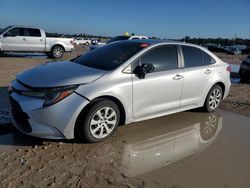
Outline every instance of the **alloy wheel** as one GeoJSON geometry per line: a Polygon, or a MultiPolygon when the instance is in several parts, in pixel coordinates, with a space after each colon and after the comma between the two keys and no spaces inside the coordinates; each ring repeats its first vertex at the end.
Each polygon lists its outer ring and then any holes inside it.
{"type": "Polygon", "coordinates": [[[55,48],[53,52],[54,57],[59,58],[62,56],[63,52],[64,51],[60,48],[55,48]]]}
{"type": "Polygon", "coordinates": [[[110,107],[103,107],[95,112],[90,121],[90,132],[94,137],[99,139],[104,138],[111,134],[115,127],[117,122],[117,115],[114,109],[110,107]]]}
{"type": "Polygon", "coordinates": [[[209,107],[213,110],[217,108],[221,100],[222,95],[220,90],[218,89],[214,89],[210,95],[209,100],[209,107]]]}

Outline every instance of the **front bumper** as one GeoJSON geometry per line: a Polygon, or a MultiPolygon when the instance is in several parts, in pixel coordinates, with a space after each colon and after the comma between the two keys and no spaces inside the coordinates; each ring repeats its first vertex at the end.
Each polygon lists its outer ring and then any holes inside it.
{"type": "Polygon", "coordinates": [[[16,128],[23,133],[32,136],[51,139],[74,139],[74,130],[76,121],[78,116],[81,111],[89,102],[89,101],[80,96],[75,93],[72,94],[61,101],[53,105],[47,107],[43,107],[43,100],[38,98],[22,96],[16,93],[10,93],[11,109],[11,114],[13,123],[16,128]]]}
{"type": "Polygon", "coordinates": [[[69,45],[71,46],[66,46],[64,47],[66,52],[72,52],[74,49],[75,51],[75,49],[74,45],[69,45]]]}

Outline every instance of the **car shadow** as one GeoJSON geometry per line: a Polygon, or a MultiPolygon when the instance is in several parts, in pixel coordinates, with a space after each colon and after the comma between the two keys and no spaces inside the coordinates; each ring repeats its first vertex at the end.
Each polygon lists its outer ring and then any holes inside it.
{"type": "Polygon", "coordinates": [[[45,54],[41,53],[17,53],[8,52],[0,54],[0,57],[17,58],[47,58],[49,57],[45,54]]]}

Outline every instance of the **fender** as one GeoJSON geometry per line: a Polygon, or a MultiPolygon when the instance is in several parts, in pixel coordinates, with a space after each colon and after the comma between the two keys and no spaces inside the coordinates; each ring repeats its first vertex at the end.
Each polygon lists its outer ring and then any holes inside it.
{"type": "Polygon", "coordinates": [[[66,51],[65,48],[65,44],[63,42],[57,41],[50,41],[48,44],[46,40],[46,51],[51,51],[54,46],[59,45],[63,47],[64,49],[64,51],[66,51]]]}

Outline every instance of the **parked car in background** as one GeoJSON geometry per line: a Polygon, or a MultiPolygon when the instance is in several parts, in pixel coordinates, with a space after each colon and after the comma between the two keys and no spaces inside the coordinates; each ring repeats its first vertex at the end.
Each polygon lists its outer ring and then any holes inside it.
{"type": "Polygon", "coordinates": [[[107,42],[97,39],[93,39],[91,41],[93,46],[94,45],[105,45],[106,43],[107,42]]]}
{"type": "Polygon", "coordinates": [[[241,50],[240,50],[237,48],[233,47],[230,47],[225,49],[226,50],[226,54],[234,55],[241,54],[241,50]]]}
{"type": "Polygon", "coordinates": [[[26,71],[18,75],[9,89],[12,115],[14,125],[22,132],[29,135],[47,138],[66,139],[79,138],[91,142],[97,142],[105,140],[113,134],[119,124],[126,124],[162,116],[195,108],[202,107],[209,112],[214,111],[228,94],[230,87],[230,67],[208,50],[198,46],[186,43],[150,40],[128,40],[111,43],[87,53],[75,59],[71,62],[66,61],[53,63],[47,63],[26,71]]]}
{"type": "Polygon", "coordinates": [[[243,55],[244,54],[250,54],[250,47],[247,48],[241,51],[243,55]]]}
{"type": "Polygon", "coordinates": [[[100,44],[97,43],[91,46],[90,45],[89,51],[93,50],[102,46],[106,44],[109,44],[113,42],[125,40],[133,40],[144,39],[148,39],[148,37],[146,36],[117,36],[113,38],[112,38],[106,43],[101,44],[99,43],[100,44]]]}
{"type": "Polygon", "coordinates": [[[221,52],[225,53],[226,52],[223,46],[217,44],[207,43],[209,44],[205,44],[204,47],[205,47],[212,52],[221,52]]]}
{"type": "Polygon", "coordinates": [[[242,81],[248,81],[250,78],[250,55],[244,60],[243,60],[240,66],[240,68],[239,73],[242,81]]]}
{"type": "Polygon", "coordinates": [[[43,29],[42,29],[31,27],[13,26],[9,26],[7,27],[1,31],[0,36],[0,52],[40,52],[45,53],[49,56],[53,57],[54,58],[62,58],[65,52],[71,52],[74,48],[73,43],[73,39],[65,38],[54,38],[46,37],[46,35],[43,29]]]}
{"type": "Polygon", "coordinates": [[[74,43],[77,45],[90,45],[92,43],[90,39],[87,39],[82,37],[78,37],[74,39],[74,43]]]}

